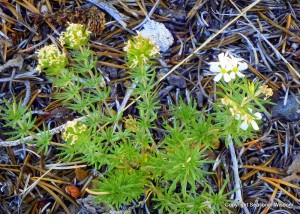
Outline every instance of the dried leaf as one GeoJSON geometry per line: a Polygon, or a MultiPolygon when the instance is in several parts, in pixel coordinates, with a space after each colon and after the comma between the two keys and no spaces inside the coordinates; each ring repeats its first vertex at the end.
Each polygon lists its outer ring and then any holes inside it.
{"type": "Polygon", "coordinates": [[[298,153],[296,157],[292,163],[289,167],[287,171],[288,174],[292,174],[282,179],[283,180],[287,182],[296,181],[296,182],[300,181],[300,176],[297,174],[300,173],[300,153],[298,153]]]}

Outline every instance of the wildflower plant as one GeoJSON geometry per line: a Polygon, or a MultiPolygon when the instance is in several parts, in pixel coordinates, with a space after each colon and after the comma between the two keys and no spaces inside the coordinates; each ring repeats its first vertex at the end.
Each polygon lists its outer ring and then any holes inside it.
{"type": "Polygon", "coordinates": [[[159,55],[159,50],[158,46],[153,43],[150,38],[143,38],[141,34],[137,33],[139,34],[132,39],[128,41],[124,49],[127,55],[127,66],[131,69],[130,73],[133,83],[137,86],[133,90],[133,95],[140,95],[141,99],[137,102],[138,104],[139,115],[138,124],[139,130],[134,133],[136,139],[136,143],[141,145],[146,148],[150,146],[153,142],[152,136],[150,128],[154,128],[152,122],[156,120],[157,116],[156,110],[159,109],[158,102],[153,94],[155,84],[154,83],[155,74],[154,70],[151,66],[153,62],[159,55]]]}
{"type": "MultiPolygon", "coordinates": [[[[148,38],[144,38],[139,34],[129,39],[124,48],[129,77],[133,83],[131,89],[131,98],[135,101],[136,115],[125,115],[115,112],[107,101],[110,95],[110,88],[106,83],[103,76],[96,68],[97,60],[89,46],[90,33],[84,26],[76,24],[70,24],[66,31],[62,32],[59,40],[62,47],[62,51],[53,45],[45,46],[37,52],[38,62],[37,69],[44,73],[50,81],[54,90],[53,98],[61,102],[65,107],[74,111],[79,116],[86,116],[81,121],[69,121],[62,132],[61,137],[62,142],[54,144],[60,146],[58,157],[62,161],[76,160],[85,162],[100,172],[101,176],[95,179],[95,185],[93,191],[96,195],[96,201],[105,203],[118,209],[135,201],[149,200],[149,194],[160,213],[220,213],[229,211],[223,204],[229,202],[229,197],[234,192],[227,190],[228,178],[224,183],[221,189],[217,192],[211,187],[208,179],[213,173],[208,170],[214,161],[209,159],[207,154],[220,146],[219,140],[224,137],[227,145],[232,139],[238,144],[254,136],[260,128],[263,115],[268,113],[264,106],[273,92],[267,85],[247,80],[243,73],[247,68],[247,62],[228,53],[218,55],[219,61],[210,63],[210,69],[215,75],[214,79],[217,87],[217,100],[213,105],[213,113],[207,114],[205,110],[200,111],[193,100],[187,103],[180,99],[178,105],[170,105],[166,117],[160,117],[160,107],[155,88],[156,84],[155,63],[159,56],[159,48],[148,38]],[[162,123],[161,128],[165,136],[158,140],[155,136],[160,130],[155,126],[158,122],[162,123]]],[[[10,102],[4,99],[4,107],[0,107],[1,121],[5,121],[5,126],[15,138],[24,137],[30,134],[34,138],[33,142],[39,147],[39,152],[47,152],[54,139],[46,127],[36,127],[34,118],[28,108],[24,108],[21,102],[14,99],[10,102]]]]}
{"type": "Polygon", "coordinates": [[[259,130],[259,125],[262,119],[263,113],[269,114],[264,107],[264,104],[273,104],[266,99],[273,95],[272,89],[265,85],[261,85],[261,83],[247,80],[242,72],[247,68],[247,64],[240,59],[235,57],[228,53],[221,53],[219,56],[219,62],[210,62],[210,71],[217,73],[214,79],[215,82],[217,82],[217,86],[220,90],[216,92],[220,99],[214,105],[215,111],[214,115],[215,121],[222,129],[220,132],[226,140],[227,145],[233,138],[236,143],[240,144],[248,138],[254,137],[255,132],[259,130]],[[224,76],[224,81],[220,79],[224,76]]]}

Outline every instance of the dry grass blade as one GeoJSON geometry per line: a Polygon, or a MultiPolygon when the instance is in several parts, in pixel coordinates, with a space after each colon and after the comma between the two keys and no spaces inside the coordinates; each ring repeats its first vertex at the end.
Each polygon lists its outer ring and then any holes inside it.
{"type": "Polygon", "coordinates": [[[295,188],[300,190],[300,187],[285,181],[281,180],[282,179],[270,178],[266,178],[269,180],[282,184],[290,187],[295,188]]]}
{"type": "Polygon", "coordinates": [[[40,12],[33,4],[26,0],[23,0],[23,2],[17,1],[16,2],[33,13],[41,14],[40,13],[40,12]]]}
{"type": "Polygon", "coordinates": [[[96,192],[91,190],[87,188],[85,188],[85,191],[89,193],[89,194],[96,195],[102,195],[111,194],[108,192],[96,192]]]}
{"type": "MultiPolygon", "coordinates": [[[[248,179],[254,175],[258,172],[260,171],[256,169],[255,169],[253,170],[252,170],[248,173],[241,177],[241,180],[246,180],[248,179]]],[[[263,164],[261,166],[265,167],[270,164],[275,157],[275,154],[273,154],[270,159],[263,164]]]]}
{"type": "Polygon", "coordinates": [[[17,12],[13,6],[7,3],[4,3],[4,5],[7,9],[11,10],[10,11],[17,19],[18,20],[23,23],[25,23],[23,17],[17,12]]]}
{"type": "Polygon", "coordinates": [[[286,65],[288,69],[291,73],[294,79],[298,81],[299,82],[300,81],[299,74],[298,74],[296,70],[295,72],[295,70],[290,64],[286,64],[286,65]]]}
{"type": "Polygon", "coordinates": [[[72,214],[68,208],[65,204],[51,189],[44,185],[40,183],[37,183],[38,187],[39,186],[45,190],[55,199],[57,203],[61,205],[64,210],[67,214],[72,214]]]}
{"type": "Polygon", "coordinates": [[[255,166],[243,165],[242,168],[255,169],[261,171],[263,171],[276,174],[285,175],[285,173],[280,171],[281,169],[273,167],[259,166],[255,166]]]}
{"type": "MultiPolygon", "coordinates": [[[[56,187],[45,182],[41,181],[41,179],[39,179],[40,180],[38,184],[39,185],[44,187],[48,187],[48,188],[53,190],[54,191],[58,193],[67,199],[76,206],[78,206],[76,202],[69,196],[60,189],[56,187]]],[[[36,179],[30,178],[34,181],[38,180],[38,179],[36,179]]]]}
{"type": "Polygon", "coordinates": [[[107,62],[98,62],[99,64],[104,65],[111,67],[122,69],[127,69],[127,67],[122,65],[119,65],[107,62]]]}
{"type": "Polygon", "coordinates": [[[15,172],[19,173],[21,171],[19,169],[15,169],[11,168],[0,167],[1,170],[5,170],[13,172],[15,172]]]}
{"type": "MultiPolygon", "coordinates": [[[[287,20],[286,27],[284,27],[288,30],[290,28],[291,24],[292,17],[290,13],[288,13],[287,16],[287,20]]],[[[286,50],[287,40],[287,34],[285,34],[283,46],[282,44],[282,53],[284,54],[286,52],[285,48],[286,50]]]]}
{"type": "MultiPolygon", "coordinates": [[[[259,178],[269,183],[283,192],[291,198],[296,201],[300,202],[300,199],[297,198],[293,195],[280,186],[280,184],[274,182],[274,180],[274,179],[266,177],[263,177],[259,178]]],[[[283,182],[282,180],[276,179],[275,180],[277,182],[283,182]]],[[[285,183],[287,183],[286,181],[285,183]]],[[[291,185],[290,183],[289,185],[291,185]]],[[[294,184],[293,186],[295,186],[294,184]]],[[[297,188],[299,188],[298,186],[297,188]]]]}
{"type": "MultiPolygon", "coordinates": [[[[250,70],[251,71],[262,80],[267,80],[268,78],[261,73],[256,69],[250,65],[248,63],[248,67],[250,70]]],[[[271,81],[267,83],[269,84],[268,85],[274,90],[279,90],[280,88],[281,87],[277,85],[273,82],[271,81]]]]}
{"type": "Polygon", "coordinates": [[[47,178],[32,177],[31,179],[34,180],[40,179],[42,181],[48,181],[60,184],[69,184],[69,182],[64,181],[55,179],[47,178]]]}
{"type": "Polygon", "coordinates": [[[270,208],[272,203],[273,203],[274,200],[278,191],[278,189],[276,186],[275,189],[274,189],[269,201],[268,206],[264,207],[266,208],[260,213],[263,214],[267,214],[270,208]]]}
{"type": "Polygon", "coordinates": [[[300,37],[292,32],[281,26],[276,23],[270,19],[261,12],[258,12],[259,15],[268,22],[272,25],[281,30],[287,34],[294,37],[299,41],[300,41],[300,37]]]}

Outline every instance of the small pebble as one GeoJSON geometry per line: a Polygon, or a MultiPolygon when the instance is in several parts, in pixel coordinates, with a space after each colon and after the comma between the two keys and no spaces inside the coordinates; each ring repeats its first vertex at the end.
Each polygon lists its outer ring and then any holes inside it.
{"type": "MultiPolygon", "coordinates": [[[[280,99],[275,106],[272,107],[272,117],[282,119],[293,122],[298,121],[300,118],[300,104],[298,103],[293,95],[289,95],[287,99],[286,105],[284,105],[284,98],[280,99]]],[[[300,95],[296,95],[296,96],[300,103],[300,95]]]]}

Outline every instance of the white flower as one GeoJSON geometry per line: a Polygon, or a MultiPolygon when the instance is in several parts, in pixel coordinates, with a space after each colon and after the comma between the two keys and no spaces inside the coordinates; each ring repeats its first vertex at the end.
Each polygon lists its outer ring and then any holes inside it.
{"type": "Polygon", "coordinates": [[[241,78],[245,76],[245,75],[240,72],[241,71],[246,70],[248,67],[247,63],[243,62],[240,62],[244,60],[241,58],[237,58],[233,56],[230,54],[229,53],[230,61],[231,65],[232,63],[232,69],[230,75],[230,76],[233,80],[236,76],[236,75],[240,77],[241,78]]]}
{"type": "Polygon", "coordinates": [[[230,62],[230,58],[226,55],[228,55],[228,53],[224,54],[225,53],[220,53],[218,56],[219,62],[210,62],[210,71],[217,74],[214,79],[214,81],[218,81],[223,77],[225,82],[229,82],[232,79],[229,74],[229,71],[232,70],[232,63],[230,62]]]}
{"type": "Polygon", "coordinates": [[[237,58],[227,52],[226,53],[222,53],[218,55],[219,62],[213,62],[209,63],[210,65],[210,71],[217,74],[214,79],[214,81],[218,81],[223,77],[225,81],[225,82],[229,82],[231,79],[235,79],[236,76],[243,77],[245,76],[240,71],[246,70],[248,67],[247,63],[243,62],[242,63],[243,59],[241,58],[237,58]]]}
{"type": "MultiPolygon", "coordinates": [[[[254,130],[259,130],[259,128],[255,120],[261,120],[262,118],[262,114],[258,112],[256,112],[253,116],[247,113],[244,114],[241,119],[243,120],[242,124],[240,126],[241,129],[246,130],[247,130],[250,124],[251,124],[254,130]]],[[[250,109],[249,110],[252,114],[252,109],[250,109]]]]}

